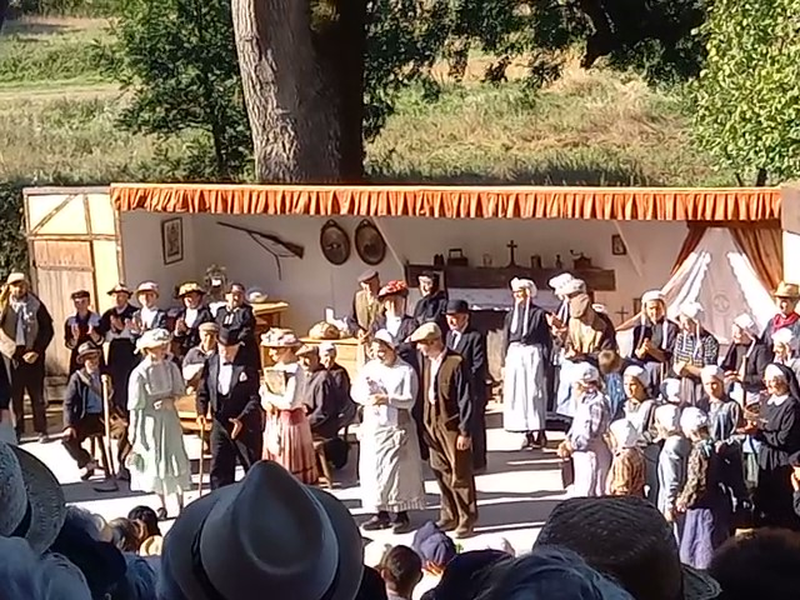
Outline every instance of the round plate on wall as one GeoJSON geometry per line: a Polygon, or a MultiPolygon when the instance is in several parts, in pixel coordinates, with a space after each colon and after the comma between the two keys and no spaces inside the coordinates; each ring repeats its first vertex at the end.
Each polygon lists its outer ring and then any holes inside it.
{"type": "Polygon", "coordinates": [[[355,244],[357,253],[363,262],[372,266],[377,266],[384,260],[386,253],[386,245],[385,240],[372,222],[365,219],[357,226],[355,233],[355,244]]]}
{"type": "Polygon", "coordinates": [[[320,244],[323,255],[333,265],[342,265],[349,259],[351,252],[351,245],[349,237],[345,231],[333,220],[329,220],[323,226],[320,233],[320,244]]]}

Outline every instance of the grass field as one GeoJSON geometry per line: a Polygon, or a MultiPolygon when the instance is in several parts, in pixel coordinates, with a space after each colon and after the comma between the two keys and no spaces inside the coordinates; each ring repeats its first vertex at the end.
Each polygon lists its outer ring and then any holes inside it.
{"type": "MultiPolygon", "coordinates": [[[[425,101],[420,90],[408,89],[380,136],[367,146],[367,171],[377,181],[465,183],[510,183],[624,185],[726,185],[734,183],[729,173],[718,173],[692,148],[686,110],[678,97],[648,88],[638,77],[599,70],[588,72],[570,67],[560,81],[539,92],[531,92],[516,77],[525,71],[518,64],[511,72],[510,82],[495,86],[478,83],[486,59],[477,57],[471,63],[465,83],[457,86],[441,75],[443,92],[435,103],[425,101]]],[[[119,129],[115,120],[126,100],[114,83],[103,77],[95,41],[108,36],[104,21],[81,19],[40,19],[6,24],[0,37],[0,180],[61,181],[83,183],[170,178],[168,157],[180,155],[183,149],[181,139],[166,143],[119,129]]]]}

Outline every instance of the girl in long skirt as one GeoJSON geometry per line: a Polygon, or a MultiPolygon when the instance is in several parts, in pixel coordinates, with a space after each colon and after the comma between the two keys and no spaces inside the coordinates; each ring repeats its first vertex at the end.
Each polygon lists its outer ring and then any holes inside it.
{"type": "Polygon", "coordinates": [[[685,514],[683,529],[680,542],[680,554],[681,562],[698,569],[708,569],[715,550],[729,537],[732,514],[731,500],[723,482],[723,458],[716,452],[714,443],[709,434],[707,417],[699,408],[687,407],[682,412],[680,422],[682,431],[693,445],[688,460],[686,482],[676,502],[677,511],[685,514]]]}
{"type": "Polygon", "coordinates": [[[576,394],[577,405],[573,421],[565,440],[559,447],[559,455],[563,457],[572,456],[574,468],[574,496],[603,496],[606,491],[606,484],[611,462],[611,454],[603,436],[607,434],[610,419],[608,400],[600,389],[600,374],[597,368],[587,363],[581,363],[576,368],[576,394]]]}
{"type": "Polygon", "coordinates": [[[310,426],[306,414],[307,408],[304,402],[305,378],[304,373],[298,362],[296,351],[302,345],[293,332],[286,330],[272,330],[262,336],[261,345],[268,348],[270,357],[274,364],[264,370],[264,383],[260,388],[261,403],[267,414],[266,423],[264,432],[263,457],[279,463],[301,481],[307,484],[315,484],[318,479],[315,454],[310,426]]]}
{"type": "Polygon", "coordinates": [[[154,329],[145,332],[137,341],[137,349],[144,354],[144,358],[131,373],[128,392],[128,409],[130,413],[129,435],[132,449],[126,460],[131,476],[130,486],[132,491],[140,491],[157,494],[161,505],[156,514],[162,519],[167,518],[166,495],[177,495],[178,509],[182,510],[184,502],[183,493],[191,487],[191,472],[189,459],[184,446],[182,429],[174,401],[185,394],[184,381],[179,369],[168,357],[168,348],[171,340],[169,332],[163,329],[154,329]]]}

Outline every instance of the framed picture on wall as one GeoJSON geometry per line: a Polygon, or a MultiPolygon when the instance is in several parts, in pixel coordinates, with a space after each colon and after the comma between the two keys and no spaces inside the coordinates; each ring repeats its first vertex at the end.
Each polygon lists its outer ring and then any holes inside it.
{"type": "Polygon", "coordinates": [[[164,264],[167,265],[182,261],[184,257],[184,250],[182,220],[181,216],[162,221],[161,226],[162,248],[162,252],[164,264]]]}

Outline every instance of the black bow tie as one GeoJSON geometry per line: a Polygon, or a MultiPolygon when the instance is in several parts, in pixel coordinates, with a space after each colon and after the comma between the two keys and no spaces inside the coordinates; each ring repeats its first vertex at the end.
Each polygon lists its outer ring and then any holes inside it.
{"type": "Polygon", "coordinates": [[[231,362],[222,362],[223,366],[231,366],[234,364],[231,362]]]}

